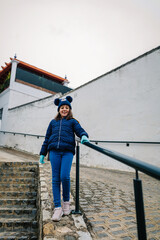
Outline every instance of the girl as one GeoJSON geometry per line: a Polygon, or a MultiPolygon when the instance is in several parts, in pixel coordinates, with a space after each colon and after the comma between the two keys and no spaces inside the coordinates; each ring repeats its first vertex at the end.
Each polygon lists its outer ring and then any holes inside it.
{"type": "Polygon", "coordinates": [[[49,150],[49,158],[51,163],[52,171],[52,185],[54,204],[55,208],[52,218],[53,221],[59,221],[63,215],[70,215],[70,174],[73,157],[75,153],[75,134],[81,139],[81,143],[87,142],[89,141],[88,136],[86,132],[81,126],[77,120],[73,118],[71,108],[72,96],[68,96],[64,99],[56,98],[54,102],[57,107],[58,105],[58,113],[56,117],[50,123],[47,130],[45,138],[40,153],[40,163],[43,164],[44,162],[44,158],[49,150]],[[63,204],[61,208],[61,184],[62,182],[63,198],[63,204]]]}

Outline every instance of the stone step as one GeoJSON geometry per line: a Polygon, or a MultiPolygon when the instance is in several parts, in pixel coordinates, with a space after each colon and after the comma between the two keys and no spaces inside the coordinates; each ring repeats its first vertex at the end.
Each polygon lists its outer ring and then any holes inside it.
{"type": "Polygon", "coordinates": [[[9,231],[1,233],[0,234],[0,240],[37,240],[38,238],[38,234],[37,234],[33,232],[27,232],[29,231],[25,232],[26,231],[20,232],[7,232],[9,231]]]}
{"type": "Polygon", "coordinates": [[[0,176],[0,184],[4,183],[2,184],[8,183],[6,184],[10,183],[9,184],[13,183],[24,184],[35,184],[36,181],[38,181],[34,178],[5,178],[0,176]]]}
{"type": "Polygon", "coordinates": [[[37,184],[15,184],[17,183],[12,184],[0,183],[0,191],[11,191],[20,192],[18,191],[24,192],[28,192],[28,191],[30,192],[36,190],[37,190],[37,184]]]}
{"type": "Polygon", "coordinates": [[[16,222],[15,219],[5,219],[1,220],[0,218],[0,233],[7,232],[24,232],[22,231],[27,232],[27,230],[30,234],[30,232],[37,233],[38,229],[38,222],[36,221],[31,221],[24,219],[16,219],[16,222]]]}
{"type": "Polygon", "coordinates": [[[35,172],[26,172],[28,171],[17,172],[9,171],[9,170],[6,172],[0,172],[0,177],[8,178],[12,177],[10,178],[33,178],[37,176],[37,173],[35,172]]]}
{"type": "Polygon", "coordinates": [[[2,221],[4,219],[15,219],[15,220],[19,218],[28,219],[31,221],[35,220],[37,216],[37,209],[35,208],[30,209],[20,208],[19,209],[15,208],[3,208],[1,209],[0,207],[0,220],[2,221]]]}
{"type": "Polygon", "coordinates": [[[12,166],[10,167],[24,166],[38,166],[38,162],[0,162],[0,167],[8,166],[8,167],[12,166]]]}
{"type": "Polygon", "coordinates": [[[24,191],[26,192],[22,191],[17,192],[15,191],[0,191],[0,199],[36,199],[37,195],[37,191],[31,191],[33,192],[28,191],[24,191]]]}
{"type": "Polygon", "coordinates": [[[7,207],[16,208],[14,207],[19,208],[23,208],[21,207],[26,208],[35,207],[36,205],[36,199],[0,199],[0,207],[1,209],[7,207]]]}
{"type": "Polygon", "coordinates": [[[28,239],[37,240],[38,238],[38,233],[37,210],[36,206],[38,186],[38,167],[39,167],[38,163],[29,162],[25,163],[15,162],[1,162],[0,165],[0,240],[12,240],[21,239],[21,240],[25,239],[30,240],[28,239]]]}
{"type": "Polygon", "coordinates": [[[25,167],[21,166],[19,167],[15,167],[3,166],[5,167],[0,167],[0,174],[3,173],[7,174],[5,173],[9,172],[18,173],[23,171],[27,172],[25,171],[30,172],[37,172],[37,168],[38,170],[37,166],[33,167],[35,166],[23,166],[25,167]]]}

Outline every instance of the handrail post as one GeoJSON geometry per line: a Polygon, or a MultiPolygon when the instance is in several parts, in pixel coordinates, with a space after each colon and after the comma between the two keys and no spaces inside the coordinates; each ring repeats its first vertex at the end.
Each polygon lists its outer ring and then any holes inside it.
{"type": "Polygon", "coordinates": [[[136,213],[137,225],[138,239],[141,240],[145,240],[147,239],[146,230],[145,217],[144,208],[143,195],[142,186],[142,182],[139,178],[138,176],[138,172],[136,169],[136,179],[134,179],[134,189],[135,199],[136,213]]]}
{"type": "Polygon", "coordinates": [[[79,166],[80,152],[80,148],[79,143],[80,142],[76,141],[77,145],[76,143],[76,191],[75,206],[75,210],[72,211],[72,214],[82,214],[80,210],[79,209],[79,166]]]}

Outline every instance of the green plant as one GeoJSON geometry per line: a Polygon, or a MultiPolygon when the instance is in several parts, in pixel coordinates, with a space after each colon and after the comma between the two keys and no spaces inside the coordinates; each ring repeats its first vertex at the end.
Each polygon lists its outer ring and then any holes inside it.
{"type": "Polygon", "coordinates": [[[9,72],[6,78],[2,84],[0,86],[0,94],[2,92],[7,88],[8,88],[10,81],[11,72],[9,72]]]}

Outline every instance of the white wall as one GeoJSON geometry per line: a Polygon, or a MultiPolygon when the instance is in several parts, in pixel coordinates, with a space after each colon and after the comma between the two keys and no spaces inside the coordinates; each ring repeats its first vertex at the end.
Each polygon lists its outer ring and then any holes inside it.
{"type": "MultiPolygon", "coordinates": [[[[45,99],[36,101],[26,105],[18,107],[8,111],[9,115],[8,119],[9,120],[5,121],[4,126],[2,130],[5,130],[11,132],[16,132],[32,134],[37,135],[45,135],[47,126],[51,120],[55,116],[57,112],[57,108],[53,103],[55,97],[60,97],[61,95],[62,94],[57,94],[57,95],[45,98],[45,99]]],[[[15,148],[31,152],[35,154],[39,154],[40,148],[44,139],[42,138],[37,139],[36,137],[31,137],[27,136],[25,137],[22,135],[5,134],[5,136],[2,132],[0,135],[0,145],[3,146],[11,146],[15,148]]]]}
{"type": "MultiPolygon", "coordinates": [[[[81,124],[89,134],[90,139],[102,140],[141,141],[160,141],[160,126],[159,122],[160,116],[160,103],[159,99],[160,93],[160,51],[159,49],[134,61],[116,70],[102,76],[74,90],[69,93],[74,99],[72,104],[74,116],[79,120],[81,124]]],[[[7,127],[9,131],[15,131],[36,134],[45,134],[46,129],[50,120],[56,115],[57,111],[53,103],[54,99],[58,95],[24,106],[9,111],[9,118],[7,122],[7,127]]],[[[118,151],[125,154],[158,166],[160,166],[160,152],[159,145],[132,144],[128,147],[124,144],[102,144],[107,148],[118,151]]],[[[95,166],[118,169],[127,170],[128,168],[114,160],[100,154],[82,145],[81,150],[81,163],[90,166],[95,166]]],[[[23,147],[37,154],[40,147],[40,141],[35,141],[36,147],[33,149],[33,142],[27,142],[27,144],[25,139],[23,147]],[[30,149],[28,145],[32,145],[30,149]]],[[[14,145],[13,141],[19,142],[17,135],[12,141],[5,140],[5,145],[14,145]]],[[[17,147],[21,148],[23,138],[17,147]]]]}
{"type": "Polygon", "coordinates": [[[5,146],[10,147],[24,151],[26,151],[35,154],[39,154],[40,148],[42,144],[44,139],[40,137],[40,138],[30,136],[18,135],[11,134],[5,133],[5,134],[1,132],[0,135],[0,146],[5,146]]]}
{"type": "Polygon", "coordinates": [[[3,116],[2,114],[3,121],[1,121],[1,125],[0,130],[5,128],[4,126],[7,120],[8,116],[8,105],[9,101],[10,89],[8,88],[0,94],[0,110],[2,107],[3,111],[3,116]]]}
{"type": "Polygon", "coordinates": [[[43,98],[47,97],[52,95],[48,93],[32,87],[16,82],[14,82],[14,83],[10,88],[11,92],[10,93],[9,108],[11,108],[22,105],[23,104],[43,98]]]}
{"type": "MultiPolygon", "coordinates": [[[[101,77],[96,80],[91,82],[83,87],[76,90],[73,94],[75,98],[73,105],[75,114],[89,133],[91,139],[105,140],[140,141],[160,141],[160,126],[159,122],[160,116],[160,103],[159,99],[160,93],[160,49],[135,61],[119,69],[101,77]]],[[[160,166],[160,145],[143,145],[131,144],[130,148],[121,144],[106,144],[105,146],[109,148],[134,157],[154,164],[160,166]]],[[[84,164],[99,166],[103,165],[109,167],[114,168],[117,166],[117,162],[111,159],[107,161],[105,156],[100,157],[97,153],[92,154],[90,149],[89,151],[84,147],[85,154],[82,160],[84,164]]],[[[123,169],[123,165],[119,168],[123,169]]]]}
{"type": "Polygon", "coordinates": [[[1,93],[0,94],[0,108],[2,108],[6,106],[7,107],[8,107],[9,97],[9,93],[10,91],[8,87],[6,90],[5,90],[1,93]]]}

